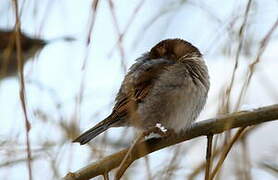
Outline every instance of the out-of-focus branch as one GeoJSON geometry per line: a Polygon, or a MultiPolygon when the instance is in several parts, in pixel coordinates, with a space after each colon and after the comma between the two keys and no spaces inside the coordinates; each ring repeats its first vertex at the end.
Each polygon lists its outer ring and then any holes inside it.
{"type": "Polygon", "coordinates": [[[20,85],[19,94],[21,105],[23,111],[24,117],[26,145],[27,163],[28,170],[29,180],[32,180],[32,162],[31,147],[30,143],[29,132],[31,128],[31,125],[28,119],[26,103],[25,90],[25,86],[23,70],[23,60],[21,43],[20,28],[21,24],[20,23],[19,13],[18,6],[18,1],[16,0],[11,1],[13,2],[16,20],[15,27],[15,40],[16,50],[16,54],[18,65],[19,85],[20,85]]]}
{"type": "MultiPolygon", "coordinates": [[[[192,173],[188,176],[188,180],[192,180],[206,168],[206,161],[203,161],[202,163],[198,165],[192,173]]],[[[258,128],[262,126],[254,126],[249,128],[248,127],[248,131],[243,131],[242,135],[240,136],[240,140],[241,140],[248,137],[248,135],[250,135],[253,131],[258,129],[258,128]]],[[[223,148],[222,146],[218,147],[217,146],[216,150],[214,150],[212,155],[212,159],[214,159],[222,152],[223,148]]]]}
{"type": "Polygon", "coordinates": [[[224,148],[219,160],[209,179],[209,180],[213,180],[217,173],[221,168],[229,152],[236,141],[242,136],[243,132],[246,128],[247,127],[241,127],[237,132],[233,138],[232,138],[230,143],[225,147],[224,148]]]}
{"type": "Polygon", "coordinates": [[[245,81],[242,88],[239,96],[238,101],[236,104],[236,108],[237,110],[240,106],[243,98],[246,93],[249,86],[257,65],[260,61],[261,57],[265,50],[268,44],[271,39],[271,37],[275,31],[278,26],[278,17],[275,22],[268,32],[267,33],[260,43],[260,46],[255,59],[249,66],[249,70],[246,75],[245,77],[246,77],[245,81]]]}
{"type": "MultiPolygon", "coordinates": [[[[171,136],[167,138],[162,138],[150,139],[136,145],[134,148],[135,149],[130,156],[134,160],[138,159],[149,154],[153,152],[175,144],[188,140],[201,136],[221,133],[225,131],[233,128],[244,127],[259,124],[265,122],[272,121],[278,119],[278,104],[274,105],[260,108],[254,110],[238,112],[220,116],[216,118],[210,119],[195,123],[189,130],[183,132],[176,136],[171,136]],[[226,125],[229,124],[229,126],[226,125]],[[144,149],[144,151],[141,150],[144,149]]],[[[104,174],[117,167],[118,167],[128,150],[128,148],[126,149],[111,155],[97,162],[91,164],[73,173],[68,173],[64,178],[64,180],[83,180],[92,178],[96,176],[104,174]]]]}
{"type": "Polygon", "coordinates": [[[269,163],[271,162],[261,162],[260,161],[259,166],[267,171],[276,177],[278,177],[278,164],[272,163],[274,162],[269,163]]]}
{"type": "Polygon", "coordinates": [[[120,29],[117,17],[116,18],[116,13],[113,1],[111,0],[107,1],[109,2],[109,7],[111,12],[112,18],[116,31],[118,38],[119,39],[117,43],[119,50],[121,58],[121,65],[123,69],[123,70],[126,74],[127,70],[125,59],[125,53],[124,48],[122,42],[122,38],[123,36],[120,29]]]}
{"type": "Polygon", "coordinates": [[[231,80],[226,90],[226,98],[224,103],[224,107],[223,109],[225,113],[230,112],[231,112],[230,101],[231,93],[234,86],[236,72],[238,68],[240,54],[242,50],[243,46],[244,34],[247,24],[248,26],[247,21],[250,9],[251,9],[251,6],[252,0],[249,0],[246,6],[244,17],[243,21],[239,30],[239,34],[238,34],[240,39],[239,42],[238,47],[236,53],[235,64],[234,66],[231,80]]]}
{"type": "Polygon", "coordinates": [[[210,171],[212,164],[212,145],[213,135],[208,135],[207,138],[207,145],[206,160],[206,167],[205,176],[205,180],[209,180],[210,178],[210,171]]]}

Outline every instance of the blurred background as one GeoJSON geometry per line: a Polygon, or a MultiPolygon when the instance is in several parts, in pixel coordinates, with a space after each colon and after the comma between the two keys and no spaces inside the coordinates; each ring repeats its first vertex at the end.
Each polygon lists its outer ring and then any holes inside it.
{"type": "MultiPolygon", "coordinates": [[[[85,146],[70,143],[75,137],[107,116],[111,111],[114,99],[123,78],[129,67],[141,55],[162,39],[171,38],[181,38],[190,42],[200,49],[203,54],[209,69],[211,84],[208,101],[197,121],[240,110],[245,110],[278,103],[278,0],[263,1],[257,0],[231,0],[227,1],[213,0],[174,0],[162,1],[140,0],[119,1],[107,0],[39,0],[18,0],[17,12],[22,32],[26,38],[21,38],[22,54],[30,52],[25,58],[24,69],[25,101],[30,128],[29,132],[26,131],[26,122],[20,98],[20,82],[14,67],[14,73],[8,73],[11,66],[4,64],[15,52],[14,45],[9,45],[14,36],[6,32],[14,30],[16,19],[16,1],[0,0],[0,69],[2,73],[0,79],[0,179],[30,179],[30,173],[33,179],[59,179],[71,171],[75,171],[94,161],[128,147],[134,138],[134,130],[130,128],[119,128],[111,129],[85,146]],[[25,141],[28,135],[29,145],[25,141]],[[4,55],[8,51],[10,55],[4,55]]],[[[259,125],[249,130],[232,149],[216,179],[237,179],[274,180],[278,178],[278,122],[272,122],[259,125]]],[[[201,137],[161,150],[137,161],[127,170],[123,179],[203,179],[206,147],[206,137],[201,137]]],[[[235,132],[218,135],[214,140],[214,151],[219,150],[235,132]]]]}

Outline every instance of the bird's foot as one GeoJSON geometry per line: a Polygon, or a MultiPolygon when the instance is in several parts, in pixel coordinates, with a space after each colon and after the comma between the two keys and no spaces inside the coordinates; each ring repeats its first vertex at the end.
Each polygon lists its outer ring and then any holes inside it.
{"type": "MultiPolygon", "coordinates": [[[[173,133],[174,135],[174,131],[170,129],[167,129],[160,124],[158,124],[154,127],[150,128],[143,132],[144,137],[151,137],[151,138],[155,137],[164,138],[171,136],[173,133]],[[158,137],[157,136],[158,134],[158,137]]],[[[146,138],[148,139],[150,138],[146,138]]]]}

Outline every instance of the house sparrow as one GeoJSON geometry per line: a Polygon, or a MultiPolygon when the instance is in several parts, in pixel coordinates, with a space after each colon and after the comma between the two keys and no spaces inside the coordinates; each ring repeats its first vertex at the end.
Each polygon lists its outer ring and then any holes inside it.
{"type": "Polygon", "coordinates": [[[132,65],[124,79],[115,100],[115,105],[111,114],[102,121],[75,139],[73,142],[78,142],[82,145],[88,142],[101,133],[112,127],[132,126],[146,131],[160,123],[164,127],[177,133],[189,127],[199,114],[205,104],[210,84],[208,72],[206,65],[199,50],[187,41],[180,39],[167,39],[160,42],[149,51],[136,60],[136,63],[132,65]]]}
{"type": "MultiPolygon", "coordinates": [[[[16,35],[15,31],[11,30],[4,30],[0,29],[0,80],[7,77],[14,76],[15,76],[17,72],[18,60],[17,62],[16,43],[16,35]]],[[[28,37],[28,36],[21,32],[20,33],[20,38],[23,61],[23,65],[46,45],[53,42],[61,40],[67,41],[71,41],[75,40],[74,38],[66,36],[67,37],[60,37],[50,40],[43,40],[41,39],[28,37]]]]}
{"type": "MultiPolygon", "coordinates": [[[[6,77],[15,76],[17,72],[17,63],[18,65],[16,50],[16,35],[15,31],[10,31],[0,30],[0,42],[1,40],[0,47],[0,80],[6,77]]],[[[38,51],[46,45],[46,41],[40,39],[32,38],[31,38],[20,32],[20,39],[23,59],[23,63],[24,65],[27,61],[27,60],[34,56],[38,51]]]]}

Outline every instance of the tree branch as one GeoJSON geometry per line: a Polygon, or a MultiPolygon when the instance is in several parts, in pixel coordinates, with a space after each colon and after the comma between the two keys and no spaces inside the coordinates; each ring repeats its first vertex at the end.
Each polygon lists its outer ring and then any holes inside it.
{"type": "MultiPolygon", "coordinates": [[[[193,124],[191,128],[186,131],[182,132],[176,136],[171,136],[167,138],[162,138],[150,139],[136,145],[130,156],[134,160],[138,159],[151,153],[169,146],[201,136],[205,136],[213,134],[218,134],[230,129],[249,126],[259,124],[265,122],[272,121],[278,119],[278,104],[274,105],[260,108],[254,110],[232,113],[227,115],[223,115],[219,117],[198,122],[193,124]]],[[[86,180],[108,172],[113,169],[119,166],[122,160],[127,152],[129,148],[126,149],[111,155],[97,162],[91,164],[73,173],[68,173],[64,178],[64,180],[86,180]]]]}

